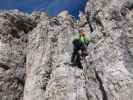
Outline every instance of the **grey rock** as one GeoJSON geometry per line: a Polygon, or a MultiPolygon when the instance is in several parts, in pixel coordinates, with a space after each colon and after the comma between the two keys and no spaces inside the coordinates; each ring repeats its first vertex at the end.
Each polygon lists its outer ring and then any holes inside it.
{"type": "MultiPolygon", "coordinates": [[[[99,43],[94,46],[94,49],[90,48],[91,53],[90,55],[92,59],[91,62],[94,62],[88,67],[94,67],[95,77],[99,83],[99,90],[100,90],[102,94],[102,98],[100,99],[107,100],[132,100],[133,98],[132,93],[133,89],[132,78],[132,68],[133,64],[132,61],[133,61],[131,53],[132,51],[132,42],[131,44],[133,34],[132,33],[133,28],[131,28],[133,23],[132,24],[133,17],[131,17],[132,10],[133,8],[129,9],[128,5],[129,6],[133,4],[131,0],[116,0],[118,1],[112,0],[90,0],[87,7],[86,8],[86,12],[87,16],[89,13],[88,20],[90,25],[90,29],[92,28],[93,33],[95,33],[100,39],[97,38],[100,42],[103,38],[103,41],[99,43]],[[127,10],[126,15],[123,16],[121,11],[125,6],[127,10]]],[[[92,96],[93,98],[97,96],[91,91],[92,92],[92,96]]],[[[90,99],[93,100],[99,100],[98,98],[96,99],[90,99]]],[[[98,94],[99,99],[100,98],[100,94],[98,94]]],[[[88,63],[90,58],[89,56],[88,61],[88,63]]]]}
{"type": "Polygon", "coordinates": [[[85,9],[85,13],[80,16],[79,24],[78,28],[82,29],[86,32],[87,36],[91,37],[93,41],[88,47],[88,56],[83,60],[81,60],[83,69],[76,66],[72,66],[71,61],[71,56],[73,51],[73,47],[72,43],[73,39],[73,32],[78,30],[75,24],[76,19],[73,19],[71,15],[67,14],[67,19],[65,15],[60,15],[56,17],[50,17],[44,12],[33,12],[31,15],[25,14],[17,10],[13,11],[1,11],[0,14],[0,77],[0,99],[3,100],[133,100],[132,91],[133,93],[133,4],[132,0],[88,0],[88,2],[85,9]]]}
{"type": "Polygon", "coordinates": [[[32,30],[35,24],[32,23],[35,22],[31,20],[28,16],[23,13],[15,11],[2,11],[4,12],[0,12],[0,100],[22,100],[23,96],[24,87],[25,81],[25,72],[26,54],[27,39],[27,35],[28,31],[32,30]]]}
{"type": "Polygon", "coordinates": [[[71,24],[68,20],[64,21],[62,17],[58,20],[57,18],[47,18],[47,17],[43,19],[37,26],[29,35],[29,41],[27,57],[27,77],[26,81],[25,90],[24,100],[34,100],[39,99],[37,100],[42,100],[46,98],[45,93],[49,94],[47,84],[49,84],[50,77],[51,73],[59,67],[63,67],[64,63],[68,63],[66,61],[70,60],[70,55],[72,50],[70,50],[70,47],[72,47],[71,43],[72,37],[72,31],[71,24]],[[67,57],[68,55],[68,59],[67,57]]]}

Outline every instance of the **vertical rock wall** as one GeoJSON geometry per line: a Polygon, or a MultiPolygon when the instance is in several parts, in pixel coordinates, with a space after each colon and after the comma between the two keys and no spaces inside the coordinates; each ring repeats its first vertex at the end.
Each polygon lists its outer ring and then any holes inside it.
{"type": "Polygon", "coordinates": [[[81,61],[83,68],[78,68],[77,66],[73,66],[70,62],[73,49],[72,40],[73,42],[73,34],[74,30],[76,30],[74,26],[75,22],[70,15],[60,15],[57,17],[48,17],[46,13],[42,12],[33,12],[33,14],[29,15],[24,14],[20,12],[14,11],[0,12],[0,99],[3,100],[133,100],[132,92],[133,92],[133,52],[133,4],[132,0],[89,0],[86,6],[85,11],[85,15],[83,15],[79,23],[79,27],[86,31],[87,36],[89,36],[94,40],[88,47],[88,55],[85,59],[81,61]]]}
{"type": "Polygon", "coordinates": [[[26,55],[27,37],[27,33],[32,29],[35,24],[33,24],[33,22],[29,17],[22,13],[13,11],[5,11],[1,12],[0,13],[0,100],[22,100],[25,81],[25,71],[26,55]]]}
{"type": "Polygon", "coordinates": [[[41,19],[41,20],[37,27],[30,33],[29,34],[29,43],[27,57],[27,63],[26,67],[27,71],[27,76],[26,80],[25,91],[24,100],[61,100],[61,99],[65,100],[69,99],[76,100],[77,98],[81,98],[82,99],[87,100],[85,94],[85,88],[84,90],[85,82],[84,77],[80,75],[82,75],[82,70],[78,68],[73,68],[70,64],[72,49],[73,49],[72,44],[72,34],[73,30],[72,25],[72,19],[65,19],[65,21],[62,17],[54,18],[50,18],[46,16],[45,18],[41,19]]]}
{"type": "MultiPolygon", "coordinates": [[[[91,30],[92,28],[92,34],[95,35],[96,41],[97,41],[96,45],[92,46],[93,48],[90,49],[91,53],[89,58],[88,59],[88,63],[91,58],[91,65],[88,65],[90,69],[92,65],[95,75],[95,79],[97,79],[99,86],[99,90],[100,90],[102,94],[102,99],[100,95],[101,94],[96,94],[92,91],[88,91],[88,94],[91,94],[90,100],[127,100],[125,99],[131,100],[133,99],[132,94],[133,89],[132,76],[132,65],[132,61],[133,61],[131,53],[132,51],[132,35],[133,37],[132,28],[133,24],[132,22],[133,18],[132,13],[133,6],[132,8],[133,2],[130,0],[89,0],[88,5],[86,8],[86,14],[90,27],[91,30]]],[[[91,76],[89,72],[87,76],[91,76]]],[[[90,90],[90,88],[88,85],[88,90],[90,90]]],[[[95,86],[91,87],[94,88],[95,86]]]]}

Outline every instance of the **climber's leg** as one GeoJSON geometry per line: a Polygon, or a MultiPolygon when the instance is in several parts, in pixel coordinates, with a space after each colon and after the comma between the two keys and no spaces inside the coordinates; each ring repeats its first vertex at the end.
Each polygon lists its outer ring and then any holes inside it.
{"type": "Polygon", "coordinates": [[[81,58],[80,54],[79,53],[78,51],[77,56],[76,65],[80,68],[82,69],[81,58]]]}
{"type": "Polygon", "coordinates": [[[74,66],[77,58],[78,50],[75,48],[74,48],[71,59],[71,62],[74,66]]]}
{"type": "Polygon", "coordinates": [[[74,39],[76,40],[73,40],[73,51],[71,59],[71,63],[75,65],[78,65],[76,64],[77,62],[77,58],[79,54],[78,53],[79,49],[80,51],[80,44],[78,39],[74,39]]]}
{"type": "Polygon", "coordinates": [[[76,55],[76,52],[74,50],[71,57],[71,62],[73,63],[75,55],[76,55]]]}
{"type": "Polygon", "coordinates": [[[87,45],[82,45],[81,50],[82,54],[81,55],[83,58],[87,56],[88,54],[87,49],[87,45]]]}

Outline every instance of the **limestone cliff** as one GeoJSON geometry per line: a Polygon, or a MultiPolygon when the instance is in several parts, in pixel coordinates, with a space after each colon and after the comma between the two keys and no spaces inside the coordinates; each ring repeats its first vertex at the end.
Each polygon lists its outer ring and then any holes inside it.
{"type": "Polygon", "coordinates": [[[81,29],[85,30],[87,34],[92,38],[94,42],[89,44],[88,49],[89,53],[85,60],[81,60],[83,69],[76,66],[72,66],[70,62],[73,49],[72,40],[73,42],[73,35],[72,33],[76,30],[75,21],[68,13],[64,15],[60,14],[56,17],[50,17],[44,12],[34,12],[30,15],[17,11],[1,11],[0,14],[0,100],[133,100],[133,94],[132,96],[133,88],[133,0],[89,0],[86,6],[85,10],[85,14],[81,16],[79,24],[81,29]]]}

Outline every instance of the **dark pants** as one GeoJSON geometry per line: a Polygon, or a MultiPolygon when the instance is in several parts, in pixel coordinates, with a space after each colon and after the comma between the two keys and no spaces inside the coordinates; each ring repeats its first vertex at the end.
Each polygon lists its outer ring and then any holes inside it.
{"type": "Polygon", "coordinates": [[[81,56],[84,57],[88,55],[87,49],[87,45],[83,44],[81,46],[81,54],[82,52],[81,56]]]}
{"type": "Polygon", "coordinates": [[[82,68],[81,59],[81,57],[79,51],[80,50],[74,49],[72,54],[71,61],[72,62],[74,66],[78,66],[78,67],[82,68]]]}
{"type": "Polygon", "coordinates": [[[73,48],[74,46],[73,51],[71,59],[71,62],[75,65],[81,68],[82,68],[81,60],[81,56],[86,56],[86,50],[87,52],[86,47],[86,45],[81,44],[81,42],[77,39],[76,38],[73,42],[73,48]],[[80,49],[81,51],[82,54],[79,53],[80,49]]]}

